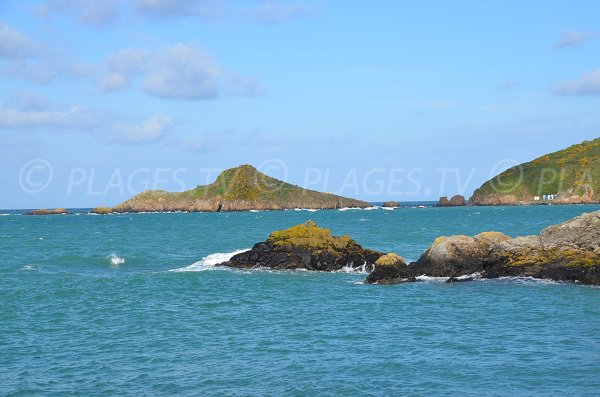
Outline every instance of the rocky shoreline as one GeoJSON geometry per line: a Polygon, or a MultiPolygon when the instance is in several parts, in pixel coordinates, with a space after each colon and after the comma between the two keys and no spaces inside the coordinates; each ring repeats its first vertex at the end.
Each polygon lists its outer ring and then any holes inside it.
{"type": "Polygon", "coordinates": [[[329,230],[321,228],[311,221],[285,230],[273,232],[266,241],[258,243],[250,250],[235,256],[220,266],[248,269],[257,268],[286,269],[303,269],[321,271],[333,271],[345,268],[369,271],[365,284],[395,284],[418,281],[419,276],[445,277],[451,282],[469,281],[475,273],[482,278],[496,278],[505,276],[526,277],[600,285],[600,211],[591,213],[586,213],[560,224],[547,227],[538,236],[523,236],[514,238],[498,232],[486,232],[473,236],[461,235],[437,238],[418,260],[407,264],[403,258],[394,253],[385,253],[364,248],[347,236],[338,237],[332,236],[329,230]]]}

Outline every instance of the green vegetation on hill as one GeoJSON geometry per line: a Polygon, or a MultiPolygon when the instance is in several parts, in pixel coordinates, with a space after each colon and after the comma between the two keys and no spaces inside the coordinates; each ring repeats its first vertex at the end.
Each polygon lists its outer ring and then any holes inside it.
{"type": "Polygon", "coordinates": [[[238,167],[223,171],[212,184],[197,187],[188,191],[172,193],[161,190],[144,192],[116,206],[113,210],[117,212],[166,211],[220,211],[261,210],[271,210],[301,208],[317,209],[347,207],[367,207],[368,203],[327,193],[322,193],[301,188],[265,175],[249,165],[243,165],[238,167]]]}
{"type": "Polygon", "coordinates": [[[533,202],[537,195],[542,202],[544,195],[557,195],[553,201],[560,203],[581,203],[598,202],[600,198],[600,138],[590,141],[585,141],[563,150],[542,156],[534,160],[511,168],[489,180],[476,190],[470,200],[472,204],[480,205],[493,204],[511,204],[519,202],[533,202]]]}

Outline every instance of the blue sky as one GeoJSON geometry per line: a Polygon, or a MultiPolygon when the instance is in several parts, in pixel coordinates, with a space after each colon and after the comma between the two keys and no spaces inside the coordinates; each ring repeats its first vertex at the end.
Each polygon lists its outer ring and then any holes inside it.
{"type": "Polygon", "coordinates": [[[249,162],[271,175],[305,187],[371,200],[436,200],[440,195],[469,194],[493,174],[510,166],[600,135],[600,3],[593,1],[566,1],[444,2],[273,0],[136,0],[120,1],[66,0],[26,1],[6,0],[0,3],[0,181],[6,194],[0,195],[0,208],[75,207],[113,205],[148,187],[179,191],[212,181],[219,170],[249,162]]]}

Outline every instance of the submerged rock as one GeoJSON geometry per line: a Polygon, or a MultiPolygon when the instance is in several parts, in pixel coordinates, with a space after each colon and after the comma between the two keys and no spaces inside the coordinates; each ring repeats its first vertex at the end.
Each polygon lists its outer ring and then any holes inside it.
{"type": "Polygon", "coordinates": [[[359,244],[347,236],[336,237],[331,235],[330,230],[318,227],[312,220],[303,224],[297,225],[285,230],[273,232],[266,241],[255,244],[252,249],[234,256],[228,261],[219,265],[237,268],[258,268],[262,267],[276,269],[302,269],[324,271],[333,271],[345,268],[360,268],[371,269],[376,261],[384,254],[376,251],[362,248],[359,244]]]}
{"type": "Polygon", "coordinates": [[[388,253],[388,254],[381,256],[375,263],[374,269],[368,276],[365,281],[366,284],[396,284],[406,282],[413,282],[417,280],[409,269],[404,259],[400,256],[394,253],[388,253]]]}
{"type": "Polygon", "coordinates": [[[486,232],[472,237],[466,236],[439,237],[417,261],[410,264],[409,269],[416,276],[423,275],[439,277],[451,277],[457,281],[457,277],[478,273],[484,278],[494,278],[504,276],[519,276],[568,281],[576,281],[588,284],[600,284],[600,211],[581,215],[563,223],[547,227],[537,236],[524,236],[513,238],[497,232],[486,232]]]}

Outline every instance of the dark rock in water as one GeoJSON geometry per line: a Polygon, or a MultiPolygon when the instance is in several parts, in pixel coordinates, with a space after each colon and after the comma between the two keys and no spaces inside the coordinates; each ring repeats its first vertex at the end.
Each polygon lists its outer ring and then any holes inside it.
{"type": "Polygon", "coordinates": [[[396,208],[400,206],[400,203],[397,201],[387,201],[383,203],[382,206],[388,208],[396,208]]]}
{"type": "Polygon", "coordinates": [[[258,268],[263,267],[275,269],[303,269],[325,271],[332,271],[339,270],[345,267],[370,269],[383,253],[363,248],[347,236],[338,237],[332,236],[330,230],[318,227],[314,222],[309,221],[304,224],[297,225],[285,230],[273,232],[266,241],[255,244],[252,249],[234,256],[228,261],[219,265],[237,268],[258,268]]]}
{"type": "Polygon", "coordinates": [[[67,214],[72,214],[64,208],[55,208],[57,209],[53,209],[47,210],[49,209],[43,209],[33,210],[25,213],[25,215],[54,215],[67,214]]]}
{"type": "Polygon", "coordinates": [[[409,269],[404,259],[395,253],[390,253],[380,257],[375,263],[374,269],[368,276],[365,281],[366,284],[396,284],[406,282],[413,282],[417,280],[409,269]]]}
{"type": "Polygon", "coordinates": [[[514,238],[495,232],[486,232],[473,237],[463,236],[439,237],[417,261],[409,264],[410,271],[416,276],[423,275],[456,278],[479,272],[483,278],[493,278],[505,276],[530,277],[563,281],[575,281],[587,284],[600,284],[600,211],[581,215],[561,224],[551,226],[543,230],[539,236],[525,236],[514,238]]]}
{"type": "Polygon", "coordinates": [[[467,204],[466,199],[461,195],[454,195],[450,200],[445,196],[441,197],[436,205],[436,207],[447,207],[466,206],[467,204]]]}

